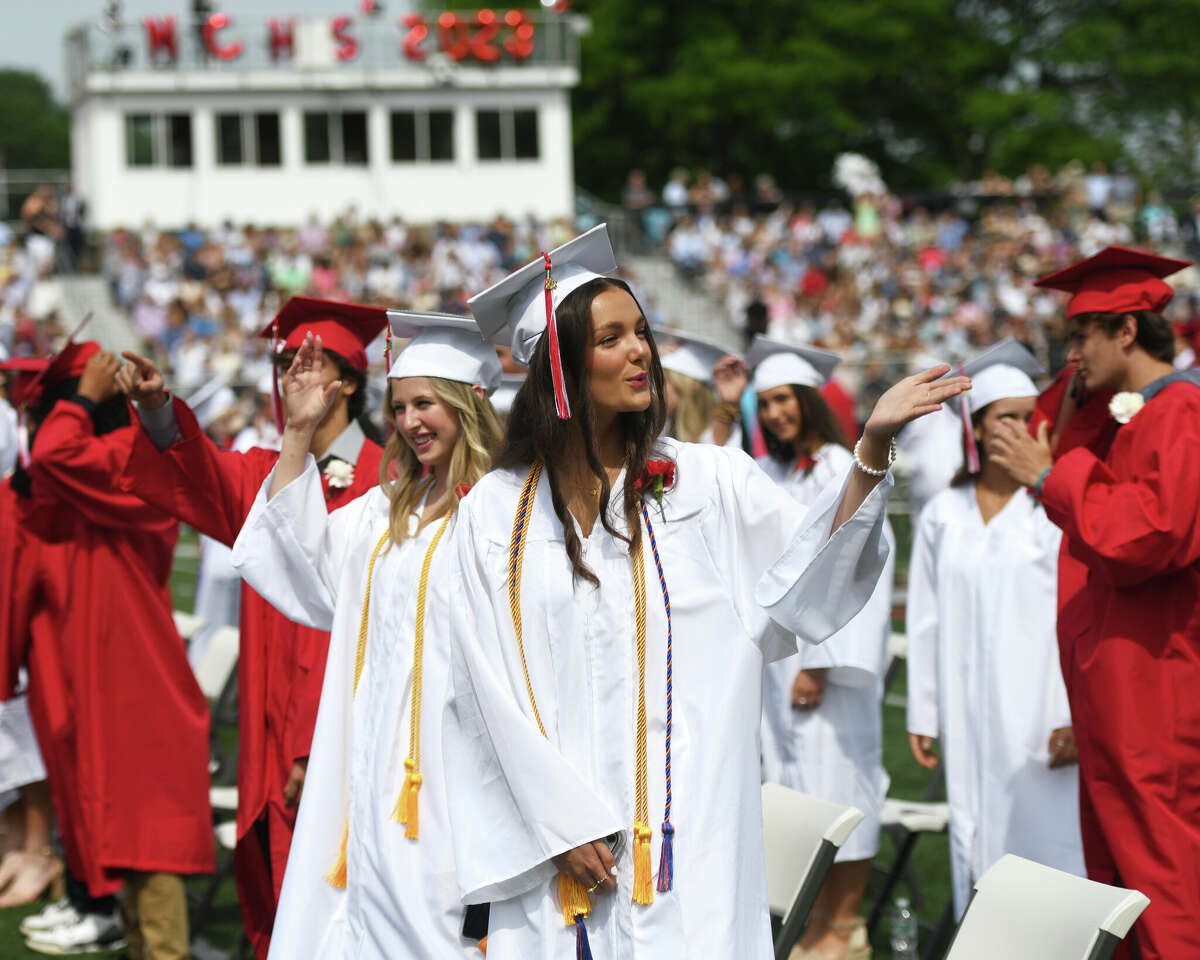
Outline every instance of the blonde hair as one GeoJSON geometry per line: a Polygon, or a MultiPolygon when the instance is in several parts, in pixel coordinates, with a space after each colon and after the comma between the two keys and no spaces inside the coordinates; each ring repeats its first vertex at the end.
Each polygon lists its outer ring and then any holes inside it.
{"type": "MultiPolygon", "coordinates": [[[[417,530],[457,509],[461,485],[473,486],[490,470],[493,451],[500,441],[502,430],[497,414],[487,398],[478,396],[471,384],[431,377],[429,381],[435,397],[457,414],[458,434],[448,468],[447,488],[451,494],[442,508],[421,518],[417,530]]],[[[389,500],[390,545],[402,543],[409,535],[409,521],[432,480],[426,476],[425,468],[399,432],[393,432],[386,445],[380,467],[380,485],[389,500]]],[[[389,381],[384,397],[385,420],[393,420],[389,381]]]]}
{"type": "Polygon", "coordinates": [[[686,442],[697,442],[712,422],[717,408],[717,399],[713,390],[706,384],[679,372],[664,369],[664,376],[671,381],[679,396],[679,402],[674,415],[672,436],[678,440],[686,442]]]}

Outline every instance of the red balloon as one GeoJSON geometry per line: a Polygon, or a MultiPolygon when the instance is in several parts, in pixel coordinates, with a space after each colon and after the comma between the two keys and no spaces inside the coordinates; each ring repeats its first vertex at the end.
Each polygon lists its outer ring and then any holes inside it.
{"type": "Polygon", "coordinates": [[[239,57],[242,53],[244,48],[241,42],[237,41],[221,46],[217,41],[216,34],[231,23],[230,19],[225,13],[213,13],[207,19],[202,28],[202,36],[207,50],[212,56],[225,61],[230,61],[239,57]]]}

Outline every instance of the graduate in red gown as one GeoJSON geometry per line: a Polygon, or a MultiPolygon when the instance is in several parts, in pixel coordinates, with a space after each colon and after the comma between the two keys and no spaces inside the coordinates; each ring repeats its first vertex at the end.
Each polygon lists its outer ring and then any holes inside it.
{"type": "MultiPolygon", "coordinates": [[[[266,958],[313,733],[330,635],[290,622],[243,583],[240,615],[238,805],[234,866],[245,930],[259,958],[266,958]]],[[[161,374],[144,358],[127,353],[130,364],[121,371],[122,385],[137,407],[141,427],[124,470],[123,486],[218,542],[232,546],[261,486],[278,459],[277,451],[255,448],[243,453],[219,450],[205,434],[187,404],[166,394],[161,374]]],[[[365,402],[366,347],[387,325],[385,309],[294,296],[262,336],[283,338],[275,361],[288,365],[308,330],[323,338],[326,382],[342,381],[337,400],[313,437],[312,451],[322,469],[328,509],[332,512],[377,484],[382,449],[365,436],[358,422],[365,402]]]]}
{"type": "MultiPolygon", "coordinates": [[[[50,364],[30,401],[33,438],[28,462],[13,478],[22,543],[16,568],[9,637],[27,645],[5,659],[3,696],[12,693],[14,663],[23,662],[28,668],[30,712],[44,760],[70,874],[96,899],[125,887],[126,934],[133,957],[184,957],[188,949],[186,895],[180,875],[213,872],[215,865],[209,790],[209,712],[173,623],[168,581],[178,531],[176,521],[115,485],[135,433],[114,380],[119,359],[90,342],[69,344],[50,364]]],[[[65,928],[38,934],[52,942],[65,936],[65,928]]],[[[82,944],[64,942],[62,953],[82,944]]]]}
{"type": "Polygon", "coordinates": [[[1062,652],[1079,754],[1085,858],[1091,878],[1142,890],[1152,902],[1134,929],[1142,960],[1175,960],[1200,954],[1200,660],[1200,374],[1173,370],[1174,332],[1160,314],[1173,292],[1162,279],[1189,264],[1112,246],[1038,283],[1069,292],[1070,358],[1086,391],[1115,391],[1109,407],[1118,429],[1106,456],[1100,457],[1084,442],[1053,460],[1045,426],[1035,438],[1012,429],[1001,458],[1015,478],[1041,494],[1048,516],[1062,528],[1072,556],[1087,570],[1079,596],[1059,612],[1074,648],[1062,652]]]}

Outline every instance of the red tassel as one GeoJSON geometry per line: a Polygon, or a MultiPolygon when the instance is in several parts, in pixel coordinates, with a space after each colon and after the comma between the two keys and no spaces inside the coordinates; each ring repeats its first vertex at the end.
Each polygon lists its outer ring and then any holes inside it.
{"type": "MultiPolygon", "coordinates": [[[[959,398],[959,406],[961,418],[963,423],[964,431],[968,472],[972,474],[978,474],[981,470],[981,466],[976,438],[974,433],[968,401],[966,395],[962,394],[959,398]]],[[[960,364],[959,369],[959,375],[966,375],[963,368],[960,364]]]]}
{"type": "Polygon", "coordinates": [[[557,417],[564,420],[571,417],[559,344],[558,334],[552,294],[556,284],[551,275],[551,261],[548,254],[543,253],[546,271],[545,290],[545,303],[551,367],[557,417]]]}
{"type": "Polygon", "coordinates": [[[274,422],[277,430],[281,435],[285,427],[285,421],[279,381],[278,358],[280,351],[280,344],[278,336],[278,325],[277,320],[273,326],[272,355],[272,409],[274,422]]]}

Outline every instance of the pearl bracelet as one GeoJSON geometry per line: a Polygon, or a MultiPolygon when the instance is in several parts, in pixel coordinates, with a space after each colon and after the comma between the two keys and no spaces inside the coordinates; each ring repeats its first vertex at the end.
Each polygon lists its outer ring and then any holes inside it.
{"type": "Polygon", "coordinates": [[[862,441],[861,436],[853,448],[853,458],[855,466],[864,473],[871,477],[880,478],[885,477],[896,458],[896,447],[894,437],[889,445],[888,461],[885,467],[881,469],[877,469],[867,466],[861,458],[860,454],[862,441]]]}

